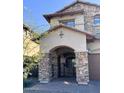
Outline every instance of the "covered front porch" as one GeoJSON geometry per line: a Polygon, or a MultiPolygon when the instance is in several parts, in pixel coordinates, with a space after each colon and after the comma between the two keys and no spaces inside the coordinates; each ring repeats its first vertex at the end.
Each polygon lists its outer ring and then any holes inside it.
{"type": "Polygon", "coordinates": [[[69,79],[73,78],[76,83],[81,84],[88,84],[89,80],[88,62],[87,53],[86,51],[76,52],[73,48],[66,46],[58,46],[53,48],[48,52],[50,53],[44,53],[44,54],[43,58],[39,64],[39,79],[40,83],[47,83],[53,80],[57,79],[62,78],[66,80],[67,78],[69,79]]]}

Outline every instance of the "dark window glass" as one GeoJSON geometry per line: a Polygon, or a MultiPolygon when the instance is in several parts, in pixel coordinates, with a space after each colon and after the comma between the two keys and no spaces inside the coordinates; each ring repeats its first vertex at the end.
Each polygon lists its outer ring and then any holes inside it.
{"type": "Polygon", "coordinates": [[[101,16],[98,15],[94,16],[94,26],[100,25],[100,17],[101,16]]]}
{"type": "Polygon", "coordinates": [[[59,22],[65,25],[70,27],[74,27],[75,25],[75,21],[73,20],[63,20],[59,21],[59,22]]]}

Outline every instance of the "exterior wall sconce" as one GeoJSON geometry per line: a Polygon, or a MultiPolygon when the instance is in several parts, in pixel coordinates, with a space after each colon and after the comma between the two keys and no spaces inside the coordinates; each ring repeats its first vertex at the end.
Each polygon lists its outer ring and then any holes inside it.
{"type": "Polygon", "coordinates": [[[63,34],[64,36],[63,31],[60,31],[60,35],[59,33],[60,38],[63,38],[63,34]]]}

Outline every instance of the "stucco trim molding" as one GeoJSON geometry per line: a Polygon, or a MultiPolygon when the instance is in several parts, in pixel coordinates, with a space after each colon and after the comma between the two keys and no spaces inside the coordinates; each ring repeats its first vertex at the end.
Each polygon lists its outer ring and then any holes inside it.
{"type": "Polygon", "coordinates": [[[82,33],[86,35],[86,36],[91,38],[92,39],[95,37],[91,34],[87,32],[79,30],[75,28],[66,26],[62,24],[59,25],[55,26],[47,31],[47,32],[51,32],[57,30],[55,29],[63,28],[70,29],[68,30],[74,31],[78,33],[82,33]]]}

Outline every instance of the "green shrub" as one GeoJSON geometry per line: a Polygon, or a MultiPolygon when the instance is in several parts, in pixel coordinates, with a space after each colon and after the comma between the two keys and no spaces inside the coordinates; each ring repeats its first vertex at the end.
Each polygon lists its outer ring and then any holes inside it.
{"type": "Polygon", "coordinates": [[[29,57],[31,56],[24,56],[23,59],[24,59],[23,64],[23,78],[25,79],[29,78],[27,77],[32,74],[31,71],[33,69],[36,67],[37,67],[38,63],[37,57],[33,56],[29,57]]]}

